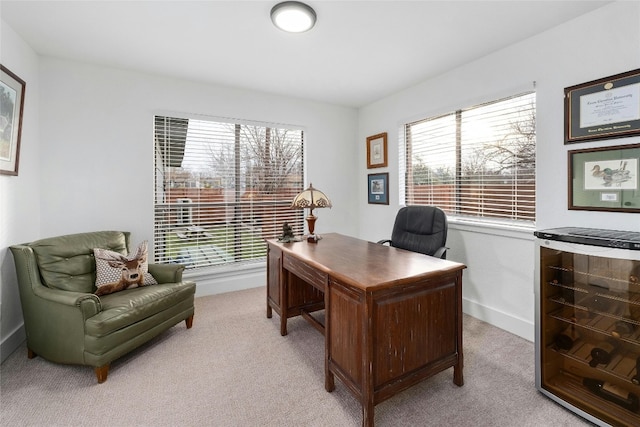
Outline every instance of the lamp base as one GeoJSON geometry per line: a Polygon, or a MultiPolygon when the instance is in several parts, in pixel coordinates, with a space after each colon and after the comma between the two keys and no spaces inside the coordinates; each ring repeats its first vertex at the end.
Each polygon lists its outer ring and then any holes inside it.
{"type": "Polygon", "coordinates": [[[314,234],[311,234],[307,236],[307,242],[312,243],[317,243],[322,237],[318,235],[314,234]]]}
{"type": "Polygon", "coordinates": [[[308,226],[309,233],[307,236],[307,241],[311,243],[317,243],[317,241],[321,238],[314,233],[315,227],[315,223],[317,218],[313,213],[313,209],[311,209],[309,214],[306,218],[306,219],[308,226]]]}

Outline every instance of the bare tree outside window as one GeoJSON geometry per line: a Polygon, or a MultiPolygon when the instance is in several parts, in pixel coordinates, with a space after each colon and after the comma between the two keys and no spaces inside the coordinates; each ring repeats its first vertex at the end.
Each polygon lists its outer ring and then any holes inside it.
{"type": "Polygon", "coordinates": [[[296,129],[189,119],[186,137],[181,141],[156,138],[156,146],[161,139],[164,148],[156,158],[156,238],[160,249],[156,256],[160,261],[185,263],[189,268],[262,260],[266,256],[264,239],[280,235],[283,223],[287,222],[301,235],[303,226],[302,212],[289,209],[290,201],[303,187],[303,132],[296,129]],[[169,161],[165,158],[181,151],[181,158],[169,161]]]}
{"type": "Polygon", "coordinates": [[[436,204],[450,214],[480,218],[533,222],[535,218],[535,170],[536,148],[535,121],[535,93],[528,93],[405,125],[407,172],[405,184],[407,204],[436,204]]]}

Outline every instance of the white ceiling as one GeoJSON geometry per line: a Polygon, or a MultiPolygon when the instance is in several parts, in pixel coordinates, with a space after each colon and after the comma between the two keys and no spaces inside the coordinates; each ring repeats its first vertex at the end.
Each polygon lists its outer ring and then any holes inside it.
{"type": "Polygon", "coordinates": [[[610,1],[343,1],[308,0],[319,18],[311,32],[291,34],[276,29],[270,21],[269,10],[279,1],[16,1],[0,0],[0,15],[38,54],[162,75],[249,89],[354,107],[362,106],[565,22],[602,6],[610,1]]]}

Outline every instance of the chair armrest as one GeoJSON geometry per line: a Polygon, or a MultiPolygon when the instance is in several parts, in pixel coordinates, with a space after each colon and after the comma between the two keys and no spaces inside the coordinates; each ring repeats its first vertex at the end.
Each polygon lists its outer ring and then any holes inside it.
{"type": "Polygon", "coordinates": [[[450,248],[446,247],[441,247],[431,256],[442,259],[446,259],[446,251],[450,248]]]}
{"type": "Polygon", "coordinates": [[[160,283],[177,283],[182,281],[182,277],[185,266],[178,264],[149,264],[148,269],[149,273],[160,283]]]}
{"type": "Polygon", "coordinates": [[[385,239],[386,240],[381,240],[375,243],[381,244],[385,244],[387,243],[391,244],[391,240],[385,239]]]}

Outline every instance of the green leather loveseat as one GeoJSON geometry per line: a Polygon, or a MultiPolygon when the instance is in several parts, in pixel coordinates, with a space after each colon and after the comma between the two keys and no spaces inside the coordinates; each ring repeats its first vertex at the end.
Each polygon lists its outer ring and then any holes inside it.
{"type": "Polygon", "coordinates": [[[184,320],[188,329],[192,326],[194,311],[195,282],[182,281],[183,266],[172,264],[149,264],[148,270],[159,284],[128,289],[99,297],[95,295],[96,265],[93,248],[103,248],[126,255],[129,251],[130,233],[117,231],[101,231],[48,238],[25,244],[10,246],[15,262],[27,340],[28,358],[38,355],[48,360],[59,363],[86,365],[94,367],[99,384],[106,380],[111,362],[184,320]]]}

